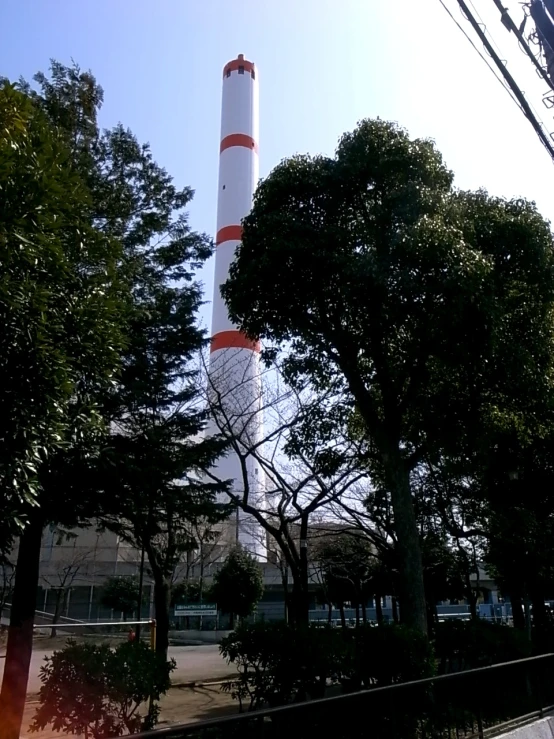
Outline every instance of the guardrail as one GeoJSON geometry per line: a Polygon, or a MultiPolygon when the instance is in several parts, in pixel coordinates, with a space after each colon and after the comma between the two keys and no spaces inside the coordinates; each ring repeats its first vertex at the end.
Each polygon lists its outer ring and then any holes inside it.
{"type": "Polygon", "coordinates": [[[135,739],[264,739],[375,739],[453,739],[488,736],[500,733],[515,725],[528,722],[554,710],[554,654],[540,656],[447,675],[275,708],[230,716],[226,718],[164,728],[134,735],[135,739]]]}
{"type": "MultiPolygon", "coordinates": [[[[83,620],[70,618],[66,616],[59,615],[58,619],[60,623],[76,624],[85,623],[83,620]]],[[[56,617],[54,613],[37,610],[35,610],[35,616],[42,618],[47,618],[52,620],[56,617]]],[[[2,611],[5,610],[11,611],[12,604],[8,602],[5,602],[2,611]]],[[[46,624],[40,624],[46,627],[50,621],[46,624]]]]}
{"type": "Polygon", "coordinates": [[[133,626],[148,625],[150,632],[150,643],[151,649],[155,650],[156,646],[157,630],[157,623],[155,619],[148,620],[126,621],[90,622],[85,622],[46,624],[34,624],[33,629],[44,629],[44,628],[77,630],[88,628],[94,634],[94,629],[99,628],[123,627],[132,629],[133,626]]]}

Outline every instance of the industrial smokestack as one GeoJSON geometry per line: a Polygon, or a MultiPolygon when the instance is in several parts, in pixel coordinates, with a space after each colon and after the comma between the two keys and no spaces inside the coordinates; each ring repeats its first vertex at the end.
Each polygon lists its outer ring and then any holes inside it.
{"type": "MultiPolygon", "coordinates": [[[[262,429],[259,366],[260,343],[249,339],[232,324],[220,292],[221,285],[226,281],[235,251],[241,240],[241,221],[251,211],[253,195],[259,175],[258,140],[259,115],[258,74],[255,65],[240,54],[238,58],[227,63],[223,70],[223,82],[215,271],[212,322],[212,338],[210,350],[210,392],[220,409],[218,421],[220,425],[229,425],[237,438],[242,439],[244,450],[261,439],[262,429]]],[[[260,558],[265,557],[264,537],[255,520],[239,511],[233,520],[235,541],[260,558]]],[[[217,471],[219,478],[233,480],[235,494],[241,498],[244,490],[243,473],[239,459],[235,453],[231,452],[219,461],[217,471]]],[[[263,507],[264,499],[263,469],[251,458],[248,462],[249,500],[252,504],[263,507]]]]}

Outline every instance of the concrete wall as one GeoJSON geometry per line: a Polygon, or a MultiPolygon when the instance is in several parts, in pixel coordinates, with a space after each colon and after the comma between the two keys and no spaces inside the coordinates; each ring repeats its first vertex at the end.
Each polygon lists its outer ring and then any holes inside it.
{"type": "Polygon", "coordinates": [[[170,631],[170,641],[177,643],[181,640],[193,642],[197,641],[206,644],[217,644],[223,638],[229,635],[232,632],[225,630],[213,630],[209,631],[190,630],[179,631],[170,631]]]}
{"type": "Polygon", "coordinates": [[[510,739],[554,739],[554,716],[549,716],[544,718],[517,728],[501,735],[503,738],[510,739]]]}

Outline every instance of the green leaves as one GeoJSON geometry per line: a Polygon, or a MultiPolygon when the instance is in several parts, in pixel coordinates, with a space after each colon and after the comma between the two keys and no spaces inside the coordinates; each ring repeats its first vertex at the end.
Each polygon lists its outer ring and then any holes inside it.
{"type": "Polygon", "coordinates": [[[0,457],[0,480],[4,492],[23,505],[34,504],[40,487],[39,468],[76,432],[85,434],[89,424],[95,424],[94,411],[84,399],[92,382],[96,388],[109,381],[117,365],[121,342],[116,291],[114,287],[113,268],[118,255],[117,246],[85,222],[89,194],[71,167],[68,149],[57,131],[28,96],[4,82],[0,89],[0,265],[0,319],[3,325],[0,370],[2,389],[0,396],[0,435],[2,450],[0,457]]]}
{"type": "MultiPolygon", "coordinates": [[[[409,476],[419,463],[433,455],[484,459],[505,434],[525,445],[551,423],[554,357],[554,255],[550,228],[531,202],[490,197],[486,192],[466,193],[452,189],[453,177],[431,140],[411,140],[402,128],[380,120],[367,120],[341,138],[334,158],[297,156],[280,163],[258,187],[252,211],[243,223],[243,240],[222,291],[232,318],[248,335],[291,348],[284,366],[287,379],[299,385],[309,380],[319,387],[333,384],[345,407],[354,408],[357,418],[351,427],[377,458],[392,497],[404,592],[412,595],[400,608],[405,617],[412,607],[418,609],[417,626],[423,624],[423,577],[409,476]]],[[[310,431],[305,446],[312,446],[318,427],[310,431]]]]}
{"type": "Polygon", "coordinates": [[[262,597],[264,588],[262,571],[259,565],[248,552],[236,547],[228,556],[220,569],[215,573],[211,590],[211,597],[217,602],[219,610],[225,613],[243,618],[247,617],[253,613],[257,604],[262,597]]]}
{"type": "Polygon", "coordinates": [[[89,736],[99,739],[106,736],[118,736],[124,733],[136,733],[143,729],[153,728],[159,715],[158,699],[170,688],[170,673],[175,667],[174,661],[167,662],[142,642],[121,644],[114,650],[107,645],[78,644],[69,640],[67,646],[46,659],[40,673],[42,684],[39,695],[39,707],[30,728],[31,732],[38,732],[50,725],[54,731],[89,736]],[[137,709],[151,698],[147,717],[142,717],[137,709]]]}
{"type": "MultiPolygon", "coordinates": [[[[139,582],[136,576],[118,576],[107,579],[102,587],[102,592],[101,601],[104,606],[114,610],[116,614],[123,613],[125,619],[130,615],[138,612],[139,600],[139,582]]],[[[145,603],[145,594],[142,592],[142,602],[145,603]]]]}
{"type": "Polygon", "coordinates": [[[277,342],[290,341],[293,350],[288,361],[290,376],[342,376],[346,391],[354,397],[370,433],[374,435],[385,416],[394,427],[394,436],[414,449],[420,447],[424,436],[458,444],[465,419],[475,428],[482,422],[490,388],[510,384],[512,392],[525,392],[530,380],[544,389],[551,353],[553,262],[550,229],[531,203],[490,198],[485,192],[462,193],[452,190],[452,177],[431,141],[409,139],[405,131],[380,120],[362,122],[355,131],[342,137],[335,159],[300,156],[282,162],[258,188],[253,211],[244,221],[243,240],[223,292],[232,316],[248,334],[277,342]]]}

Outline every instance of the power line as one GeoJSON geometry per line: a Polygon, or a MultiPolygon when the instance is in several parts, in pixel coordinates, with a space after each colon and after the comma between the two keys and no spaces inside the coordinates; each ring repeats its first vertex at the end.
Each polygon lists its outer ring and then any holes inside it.
{"type": "MultiPolygon", "coordinates": [[[[516,99],[522,111],[533,127],[536,133],[554,161],[554,149],[547,135],[544,131],[539,121],[534,114],[528,102],[512,76],[492,46],[480,25],[474,17],[466,4],[465,0],[456,0],[463,13],[472,26],[487,51],[495,63],[510,90],[510,94],[516,99]]],[[[453,17],[443,0],[439,0],[454,22],[460,27],[453,17]]],[[[465,36],[468,38],[467,34],[463,31],[465,36]]],[[[481,58],[485,58],[480,54],[481,58]]],[[[471,42],[474,47],[476,46],[471,42]]]]}
{"type": "Polygon", "coordinates": [[[554,91],[554,85],[547,73],[537,59],[520,29],[516,26],[507,9],[502,6],[501,0],[492,0],[501,14],[501,21],[508,31],[514,33],[527,55],[531,60],[542,79],[547,83],[550,88],[554,91]]]}
{"type": "Polygon", "coordinates": [[[467,0],[468,4],[471,8],[474,15],[482,26],[484,32],[487,33],[492,45],[495,47],[499,57],[502,53],[500,47],[496,42],[490,30],[485,23],[479,13],[474,4],[471,0],[467,0]]]}
{"type": "Polygon", "coordinates": [[[481,59],[487,66],[499,83],[508,94],[521,111],[521,106],[512,91],[498,74],[468,34],[454,16],[443,0],[438,0],[441,4],[454,23],[474,49],[481,59]]]}

